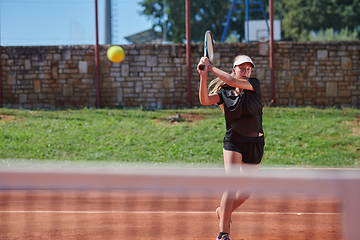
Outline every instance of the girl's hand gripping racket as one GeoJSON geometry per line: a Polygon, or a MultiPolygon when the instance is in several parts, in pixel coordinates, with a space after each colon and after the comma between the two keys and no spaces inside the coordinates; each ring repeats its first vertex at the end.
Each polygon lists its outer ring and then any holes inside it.
{"type": "MultiPolygon", "coordinates": [[[[213,36],[211,31],[209,30],[205,32],[204,47],[204,57],[207,57],[209,59],[210,63],[213,61],[214,55],[214,49],[213,51],[214,43],[213,36]]],[[[204,70],[205,69],[205,65],[200,65],[199,68],[200,70],[204,70]]]]}

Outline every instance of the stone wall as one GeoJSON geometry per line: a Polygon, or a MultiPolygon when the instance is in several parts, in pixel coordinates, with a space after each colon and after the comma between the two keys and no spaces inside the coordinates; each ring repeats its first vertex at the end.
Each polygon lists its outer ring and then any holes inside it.
{"type": "Polygon", "coordinates": [[[355,42],[315,42],[301,43],[281,42],[277,43],[275,51],[276,98],[278,105],[311,106],[347,106],[360,107],[360,41],[355,42]]]}
{"type": "MultiPolygon", "coordinates": [[[[37,108],[57,109],[75,107],[96,107],[96,74],[94,56],[94,46],[36,46],[32,47],[2,47],[1,61],[2,65],[2,100],[3,106],[32,109],[37,108]]],[[[275,104],[283,106],[347,106],[360,107],[360,41],[352,42],[276,42],[275,49],[275,104]]],[[[176,44],[156,45],[127,45],[123,46],[126,56],[124,61],[120,63],[112,63],[106,59],[106,51],[109,45],[100,46],[101,77],[101,106],[110,108],[119,107],[180,108],[187,107],[187,82],[186,49],[185,44],[176,44]]],[[[259,78],[262,83],[263,101],[265,105],[269,105],[271,100],[271,90],[269,61],[268,54],[269,50],[268,43],[216,43],[215,48],[215,56],[214,65],[230,73],[233,58],[238,54],[245,54],[252,57],[257,67],[253,71],[253,76],[259,78]]],[[[202,54],[203,44],[192,44],[192,79],[191,84],[192,106],[200,106],[198,98],[199,75],[196,70],[197,63],[202,54]]],[[[209,75],[209,81],[215,76],[209,75]]]]}

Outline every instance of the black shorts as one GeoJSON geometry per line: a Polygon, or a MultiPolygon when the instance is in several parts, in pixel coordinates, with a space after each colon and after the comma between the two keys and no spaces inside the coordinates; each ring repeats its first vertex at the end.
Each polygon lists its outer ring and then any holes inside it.
{"type": "Polygon", "coordinates": [[[265,143],[264,136],[261,137],[255,141],[245,142],[233,142],[225,140],[223,142],[223,148],[226,150],[230,151],[234,151],[242,154],[242,160],[244,163],[251,164],[260,164],[264,151],[264,147],[265,143]]]}

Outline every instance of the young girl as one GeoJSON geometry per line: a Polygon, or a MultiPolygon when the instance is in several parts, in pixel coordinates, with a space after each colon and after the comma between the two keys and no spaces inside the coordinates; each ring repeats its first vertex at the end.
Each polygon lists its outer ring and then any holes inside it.
{"type": "MultiPolygon", "coordinates": [[[[243,55],[239,55],[234,59],[232,73],[230,74],[212,66],[208,58],[204,57],[200,59],[197,69],[200,75],[200,81],[199,98],[202,105],[207,105],[218,104],[224,112],[226,124],[226,132],[223,141],[223,152],[225,171],[227,172],[237,167],[242,171],[258,171],[263,154],[265,141],[262,125],[262,98],[259,79],[254,78],[250,78],[251,72],[255,65],[249,56],[243,55]],[[210,83],[209,88],[212,89],[209,94],[207,86],[207,79],[208,71],[210,71],[218,77],[210,83]],[[203,71],[199,69],[200,64],[206,66],[203,71]]],[[[225,191],[222,197],[220,205],[216,210],[216,214],[220,220],[220,233],[216,240],[229,240],[231,213],[248,199],[250,195],[239,192],[225,191]]]]}

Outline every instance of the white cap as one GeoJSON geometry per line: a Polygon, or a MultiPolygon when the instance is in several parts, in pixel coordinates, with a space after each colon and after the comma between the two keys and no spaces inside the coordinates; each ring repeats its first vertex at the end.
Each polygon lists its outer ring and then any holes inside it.
{"type": "Polygon", "coordinates": [[[250,57],[246,56],[244,56],[236,60],[234,64],[233,63],[233,68],[235,68],[235,67],[244,63],[248,62],[252,64],[253,68],[255,68],[255,64],[253,62],[250,57]]]}

